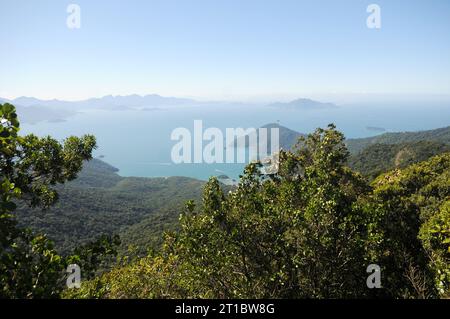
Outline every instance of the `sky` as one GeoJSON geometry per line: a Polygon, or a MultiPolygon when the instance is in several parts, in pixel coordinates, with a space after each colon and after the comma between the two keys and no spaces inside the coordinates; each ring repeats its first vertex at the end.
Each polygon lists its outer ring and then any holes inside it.
{"type": "Polygon", "coordinates": [[[0,97],[9,98],[29,96],[45,99],[76,100],[107,95],[148,94],[155,93],[167,96],[193,97],[203,99],[246,99],[270,97],[304,96],[322,94],[420,94],[431,95],[450,94],[450,1],[446,0],[370,0],[313,0],[176,0],[147,1],[81,0],[0,0],[0,97]],[[368,28],[366,22],[369,15],[366,8],[374,2],[381,8],[381,28],[368,28]],[[72,3],[80,6],[80,28],[68,28],[67,23],[67,6],[72,3]]]}

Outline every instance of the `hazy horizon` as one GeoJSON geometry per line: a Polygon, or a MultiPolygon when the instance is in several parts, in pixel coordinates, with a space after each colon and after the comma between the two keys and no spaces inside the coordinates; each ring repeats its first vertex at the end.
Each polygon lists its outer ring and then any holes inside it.
{"type": "Polygon", "coordinates": [[[113,2],[80,0],[75,2],[79,9],[80,28],[69,28],[67,22],[73,12],[68,9],[69,3],[49,0],[35,2],[20,0],[0,3],[0,83],[0,97],[34,96],[43,99],[80,100],[112,94],[119,95],[156,93],[165,96],[187,97],[204,100],[268,101],[292,99],[296,97],[309,97],[318,99],[322,96],[401,95],[450,95],[450,44],[448,40],[450,21],[446,13],[450,8],[450,1],[434,0],[432,6],[422,1],[377,1],[381,16],[380,28],[368,28],[366,21],[371,13],[366,11],[372,1],[348,1],[341,3],[334,1],[223,1],[207,2],[141,1],[113,2]]]}
{"type": "MultiPolygon", "coordinates": [[[[192,170],[189,166],[159,165],[170,161],[171,132],[179,127],[191,128],[194,120],[204,120],[206,126],[224,129],[228,127],[258,127],[275,122],[304,134],[333,122],[349,138],[373,136],[382,131],[417,131],[449,126],[450,112],[450,44],[448,40],[450,1],[432,0],[433,5],[419,0],[380,1],[352,0],[341,2],[330,0],[309,1],[289,0],[276,1],[200,0],[185,2],[173,0],[87,1],[62,2],[55,0],[32,1],[22,0],[2,0],[0,5],[0,99],[13,100],[22,123],[22,132],[54,136],[60,139],[70,135],[92,133],[97,137],[101,155],[127,175],[145,176],[182,175],[205,178],[215,172],[213,167],[205,166],[192,170]]],[[[239,167],[231,175],[237,176],[239,167]]]]}
{"type": "Polygon", "coordinates": [[[307,99],[316,100],[321,102],[336,103],[371,102],[387,101],[391,102],[398,101],[437,101],[450,102],[450,94],[422,94],[418,93],[414,94],[390,93],[364,93],[342,94],[334,93],[310,94],[298,93],[284,94],[268,93],[260,95],[247,97],[217,98],[216,99],[199,96],[182,95],[178,96],[174,94],[163,95],[156,92],[151,92],[140,94],[131,92],[126,94],[115,94],[113,93],[104,95],[88,96],[77,99],[53,98],[48,98],[37,96],[28,96],[24,95],[14,96],[0,96],[0,98],[6,99],[12,101],[23,98],[31,98],[43,101],[48,101],[79,102],[94,99],[101,99],[107,97],[126,97],[137,96],[142,97],[155,95],[165,98],[189,99],[200,102],[225,102],[265,104],[276,102],[287,102],[299,99],[307,99]]]}

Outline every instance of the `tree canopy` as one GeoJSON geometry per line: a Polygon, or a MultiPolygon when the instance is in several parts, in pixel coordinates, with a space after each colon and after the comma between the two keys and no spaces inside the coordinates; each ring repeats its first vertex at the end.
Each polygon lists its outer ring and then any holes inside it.
{"type": "MultiPolygon", "coordinates": [[[[4,104],[0,106],[0,205],[0,298],[312,298],[450,298],[450,155],[441,145],[419,144],[426,157],[437,149],[443,153],[415,164],[403,165],[377,176],[371,181],[348,167],[349,156],[344,137],[332,124],[300,139],[295,149],[279,152],[278,172],[264,175],[259,162],[251,163],[245,169],[236,189],[226,188],[214,177],[205,184],[200,204],[189,199],[180,215],[178,229],[165,233],[160,250],[148,252],[146,257],[123,258],[111,268],[121,238],[104,234],[96,240],[79,246],[66,256],[60,255],[46,236],[18,226],[15,211],[18,203],[46,209],[58,200],[57,185],[76,178],[84,162],[91,159],[96,143],[94,136],[70,137],[61,143],[50,137],[19,136],[19,122],[13,105],[4,104]],[[81,289],[64,289],[65,267],[70,263],[81,265],[84,276],[81,289]],[[368,265],[378,265],[381,272],[381,288],[367,287],[368,265]]],[[[101,187],[131,182],[114,177],[101,183],[101,187]]],[[[150,185],[139,180],[131,184],[138,189],[147,189],[150,185]]],[[[384,146],[374,146],[370,154],[380,155],[384,146]]],[[[91,176],[82,183],[97,183],[91,176]]],[[[416,156],[406,162],[415,163],[416,156]]]]}
{"type": "MultiPolygon", "coordinates": [[[[0,298],[45,298],[58,297],[63,288],[65,267],[69,261],[77,260],[92,267],[96,266],[98,258],[93,260],[84,258],[87,254],[81,253],[92,247],[83,247],[76,251],[77,255],[72,256],[68,259],[62,258],[55,250],[52,242],[45,235],[33,233],[30,229],[18,228],[14,213],[17,201],[26,202],[29,206],[46,208],[55,203],[59,196],[55,188],[56,184],[75,179],[82,166],[83,161],[91,159],[93,150],[96,146],[95,138],[89,134],[80,138],[72,136],[66,139],[62,144],[50,137],[38,137],[32,134],[24,136],[19,136],[19,122],[13,105],[6,103],[0,106],[0,199],[0,298]]],[[[114,244],[117,240],[113,240],[109,238],[101,238],[97,245],[105,246],[105,242],[114,244]]],[[[111,249],[106,251],[100,249],[99,253],[111,253],[111,249]]]]}
{"type": "Polygon", "coordinates": [[[332,125],[325,129],[319,129],[300,141],[296,150],[281,153],[278,174],[262,177],[257,162],[247,166],[236,189],[226,193],[216,179],[212,178],[204,187],[202,203],[197,210],[193,201],[188,202],[180,217],[180,231],[166,234],[162,251],[117,267],[84,284],[80,290],[65,292],[65,297],[94,298],[363,298],[378,297],[401,298],[436,298],[449,296],[449,226],[448,203],[450,183],[449,173],[450,154],[446,153],[417,164],[383,174],[369,184],[366,179],[346,166],[348,155],[343,135],[332,125]],[[366,286],[367,266],[375,263],[381,268],[382,288],[370,289],[366,286]]]}

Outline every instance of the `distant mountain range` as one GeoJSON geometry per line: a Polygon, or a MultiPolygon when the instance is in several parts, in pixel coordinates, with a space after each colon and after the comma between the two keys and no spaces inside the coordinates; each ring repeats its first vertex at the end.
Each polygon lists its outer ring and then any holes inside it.
{"type": "Polygon", "coordinates": [[[324,109],[337,108],[337,105],[336,105],[332,103],[324,103],[309,99],[304,98],[300,98],[289,102],[284,103],[282,102],[273,103],[268,105],[270,107],[279,108],[283,108],[297,110],[307,110],[324,109]]]}
{"type": "MultiPolygon", "coordinates": [[[[47,100],[43,100],[32,97],[27,97],[23,96],[10,100],[4,98],[0,98],[0,102],[8,102],[12,104],[26,107],[39,106],[65,108],[77,109],[84,108],[101,108],[122,107],[126,108],[171,106],[178,105],[201,104],[207,103],[191,99],[171,97],[164,97],[156,94],[142,95],[132,94],[134,95],[117,96],[109,95],[98,98],[93,98],[76,101],[67,101],[55,99],[47,100]]],[[[305,98],[301,98],[288,102],[279,102],[268,104],[271,107],[279,107],[297,109],[313,109],[336,108],[337,106],[332,103],[325,103],[305,98]]],[[[222,103],[220,102],[207,102],[210,103],[222,103]]]]}
{"type": "MultiPolygon", "coordinates": [[[[225,102],[216,101],[208,102],[203,102],[185,98],[170,97],[166,97],[155,94],[143,95],[132,94],[134,95],[118,96],[109,95],[99,98],[93,98],[77,101],[67,101],[55,99],[47,100],[43,100],[32,97],[27,97],[23,96],[11,100],[0,97],[0,103],[8,102],[16,106],[19,115],[24,123],[36,123],[42,121],[62,121],[80,111],[86,109],[101,109],[115,111],[120,111],[134,109],[146,111],[155,111],[165,107],[182,106],[213,105],[221,105],[225,102]]],[[[269,104],[268,107],[302,110],[309,110],[333,108],[338,107],[331,103],[323,103],[309,99],[301,98],[287,103],[280,102],[269,104]]]]}
{"type": "Polygon", "coordinates": [[[31,106],[24,106],[15,102],[3,99],[0,99],[0,103],[10,103],[14,105],[22,123],[34,124],[42,121],[57,122],[65,121],[65,119],[76,114],[77,112],[68,108],[52,107],[45,106],[38,104],[31,106]]]}
{"type": "Polygon", "coordinates": [[[20,97],[10,100],[0,98],[0,99],[10,103],[28,107],[35,106],[40,106],[64,108],[78,109],[83,108],[95,108],[126,107],[142,107],[146,106],[151,107],[187,104],[194,104],[199,102],[194,100],[181,98],[169,97],[165,97],[155,94],[144,95],[144,96],[133,94],[135,95],[117,96],[109,95],[99,98],[93,98],[77,101],[67,101],[54,99],[50,100],[42,100],[32,97],[20,97]]]}
{"type": "Polygon", "coordinates": [[[54,99],[50,100],[43,100],[32,97],[21,97],[11,100],[0,98],[0,103],[8,102],[16,106],[17,111],[23,123],[35,123],[43,121],[57,122],[62,121],[71,116],[84,109],[102,109],[116,111],[135,109],[140,109],[146,111],[152,111],[157,110],[161,107],[185,105],[193,105],[202,103],[195,100],[171,97],[165,97],[155,94],[142,96],[138,95],[116,96],[109,95],[99,98],[94,98],[77,101],[66,101],[54,99]]]}

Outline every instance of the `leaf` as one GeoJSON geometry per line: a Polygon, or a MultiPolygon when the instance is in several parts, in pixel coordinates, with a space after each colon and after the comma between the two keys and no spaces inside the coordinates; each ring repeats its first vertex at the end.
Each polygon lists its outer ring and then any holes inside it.
{"type": "Polygon", "coordinates": [[[10,136],[10,132],[8,130],[2,129],[0,132],[0,137],[5,138],[11,137],[10,136]]]}
{"type": "Polygon", "coordinates": [[[14,106],[8,103],[5,103],[3,106],[3,112],[7,114],[15,111],[15,110],[14,106]]]}
{"type": "Polygon", "coordinates": [[[12,211],[16,209],[17,207],[17,205],[13,202],[9,202],[11,201],[2,203],[3,208],[7,210],[12,211]]]}

